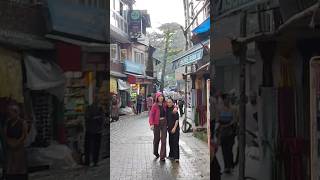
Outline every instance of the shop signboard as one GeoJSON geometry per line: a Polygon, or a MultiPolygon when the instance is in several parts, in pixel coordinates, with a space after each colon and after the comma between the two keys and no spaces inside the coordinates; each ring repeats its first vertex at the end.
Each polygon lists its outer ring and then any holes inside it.
{"type": "Polygon", "coordinates": [[[129,13],[129,32],[130,38],[134,39],[135,38],[141,38],[142,32],[142,15],[141,11],[137,10],[131,10],[129,13]]]}
{"type": "Polygon", "coordinates": [[[189,54],[182,58],[180,62],[180,66],[183,66],[191,64],[199,60],[203,57],[203,48],[199,49],[196,51],[189,54]]]}
{"type": "Polygon", "coordinates": [[[140,64],[138,64],[134,62],[131,60],[125,60],[124,64],[124,68],[125,72],[132,73],[139,75],[143,75],[144,74],[142,65],[140,64]]]}
{"type": "Polygon", "coordinates": [[[100,41],[106,41],[106,30],[108,29],[105,23],[100,23],[105,21],[107,17],[107,11],[97,8],[85,6],[79,4],[71,3],[67,3],[63,0],[47,0],[48,9],[50,13],[48,22],[50,22],[49,26],[49,30],[52,33],[64,33],[77,36],[79,37],[83,37],[100,41]]]}

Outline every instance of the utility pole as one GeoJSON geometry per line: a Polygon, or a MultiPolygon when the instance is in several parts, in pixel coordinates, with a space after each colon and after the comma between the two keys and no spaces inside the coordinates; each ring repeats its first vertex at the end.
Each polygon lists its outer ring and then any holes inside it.
{"type": "MultiPolygon", "coordinates": [[[[246,56],[247,46],[245,43],[239,42],[241,43],[237,42],[236,43],[239,49],[239,54],[238,54],[240,62],[240,116],[239,143],[239,180],[245,180],[245,157],[246,135],[246,84],[246,56]]],[[[241,13],[240,27],[240,36],[242,37],[246,37],[246,32],[247,12],[245,11],[241,13]]]]}
{"type": "MultiPolygon", "coordinates": [[[[188,67],[189,66],[185,65],[185,101],[184,105],[185,103],[184,115],[185,113],[184,122],[187,122],[187,115],[188,103],[187,90],[188,74],[187,76],[188,71],[188,67]]],[[[186,29],[189,25],[189,18],[190,20],[189,13],[189,4],[188,0],[183,0],[184,4],[185,22],[185,27],[186,29]]],[[[188,50],[190,45],[189,41],[189,30],[183,31],[185,36],[186,41],[185,50],[186,51],[188,50]]],[[[184,126],[188,125],[186,124],[188,123],[184,123],[184,126]]],[[[187,129],[186,127],[182,127],[185,128],[185,132],[187,129]]]]}

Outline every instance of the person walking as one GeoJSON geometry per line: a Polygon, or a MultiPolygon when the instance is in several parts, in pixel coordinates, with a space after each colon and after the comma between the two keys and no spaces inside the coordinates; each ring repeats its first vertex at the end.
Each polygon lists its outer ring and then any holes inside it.
{"type": "Polygon", "coordinates": [[[166,153],[166,144],[167,130],[166,109],[166,105],[165,103],[163,94],[161,92],[157,92],[159,93],[156,93],[156,100],[152,107],[149,115],[149,119],[150,129],[153,130],[154,135],[153,146],[153,154],[157,157],[155,158],[159,158],[159,155],[161,161],[165,161],[166,153]],[[159,145],[160,140],[161,140],[160,156],[159,153],[158,154],[159,145]]]}
{"type": "Polygon", "coordinates": [[[229,174],[234,167],[233,154],[233,146],[235,141],[234,140],[234,124],[236,123],[236,119],[237,113],[236,115],[236,110],[232,108],[230,103],[230,99],[227,94],[223,94],[222,97],[223,103],[223,107],[219,110],[218,111],[217,115],[217,119],[220,125],[219,126],[219,133],[223,156],[225,168],[225,173],[229,174]]]}
{"type": "Polygon", "coordinates": [[[153,103],[153,99],[151,94],[149,94],[147,100],[148,113],[149,111],[150,113],[153,103]]]}
{"type": "Polygon", "coordinates": [[[92,105],[91,105],[86,109],[85,116],[86,131],[85,134],[85,160],[84,165],[89,166],[90,166],[91,156],[95,167],[98,165],[99,158],[99,154],[101,142],[102,133],[105,121],[106,120],[105,115],[99,101],[98,97],[96,97],[92,105]]]}
{"type": "Polygon", "coordinates": [[[137,97],[137,114],[141,114],[142,107],[142,103],[143,99],[142,95],[139,94],[137,97]]]}
{"type": "Polygon", "coordinates": [[[179,119],[179,115],[177,109],[174,105],[174,103],[172,99],[170,97],[167,101],[167,104],[166,117],[168,124],[169,142],[170,151],[169,154],[168,159],[173,160],[175,160],[175,162],[179,162],[180,155],[179,150],[179,138],[180,134],[179,119]]]}
{"type": "Polygon", "coordinates": [[[112,101],[111,116],[111,120],[112,118],[111,122],[118,121],[119,119],[119,101],[116,94],[115,93],[112,97],[112,101]]]}
{"type": "Polygon", "coordinates": [[[25,120],[20,117],[20,109],[18,105],[14,103],[10,103],[8,107],[8,118],[5,126],[4,133],[6,141],[6,170],[6,180],[28,180],[27,161],[27,156],[25,147],[25,143],[28,133],[28,126],[25,120]]]}
{"type": "Polygon", "coordinates": [[[178,103],[179,108],[180,112],[180,116],[182,117],[184,113],[183,111],[184,101],[183,99],[180,99],[178,103]]]}

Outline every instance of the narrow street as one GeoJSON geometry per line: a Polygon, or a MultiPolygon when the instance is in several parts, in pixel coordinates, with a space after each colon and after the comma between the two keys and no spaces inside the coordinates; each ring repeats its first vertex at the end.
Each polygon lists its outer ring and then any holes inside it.
{"type": "MultiPolygon", "coordinates": [[[[156,159],[152,153],[153,136],[152,132],[149,128],[148,119],[146,114],[138,116],[133,116],[125,119],[121,119],[117,122],[111,124],[110,128],[111,132],[110,139],[111,143],[110,152],[110,174],[111,172],[110,179],[115,180],[127,179],[134,180],[169,180],[173,179],[184,180],[208,180],[210,175],[209,154],[207,144],[197,139],[190,134],[181,133],[180,142],[180,163],[176,163],[169,160],[163,163],[156,159]]],[[[167,155],[169,148],[167,144],[167,155]]]]}

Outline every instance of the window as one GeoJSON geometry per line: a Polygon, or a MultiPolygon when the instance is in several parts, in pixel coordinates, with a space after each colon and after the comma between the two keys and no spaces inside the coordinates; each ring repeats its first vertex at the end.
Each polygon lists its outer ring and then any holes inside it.
{"type": "Polygon", "coordinates": [[[121,59],[120,57],[121,62],[124,62],[127,58],[128,60],[127,55],[127,49],[121,49],[121,55],[120,53],[121,59]]]}
{"type": "Polygon", "coordinates": [[[110,44],[110,56],[111,60],[116,61],[118,60],[118,48],[117,44],[110,44]]]}
{"type": "Polygon", "coordinates": [[[140,64],[141,62],[141,53],[137,52],[136,50],[134,53],[134,62],[140,64]]]}
{"type": "Polygon", "coordinates": [[[141,64],[146,65],[145,61],[145,57],[143,53],[141,53],[141,64]]]}
{"type": "Polygon", "coordinates": [[[121,1],[120,3],[120,15],[123,16],[124,15],[124,11],[123,13],[124,10],[123,7],[123,3],[121,1]]]}

